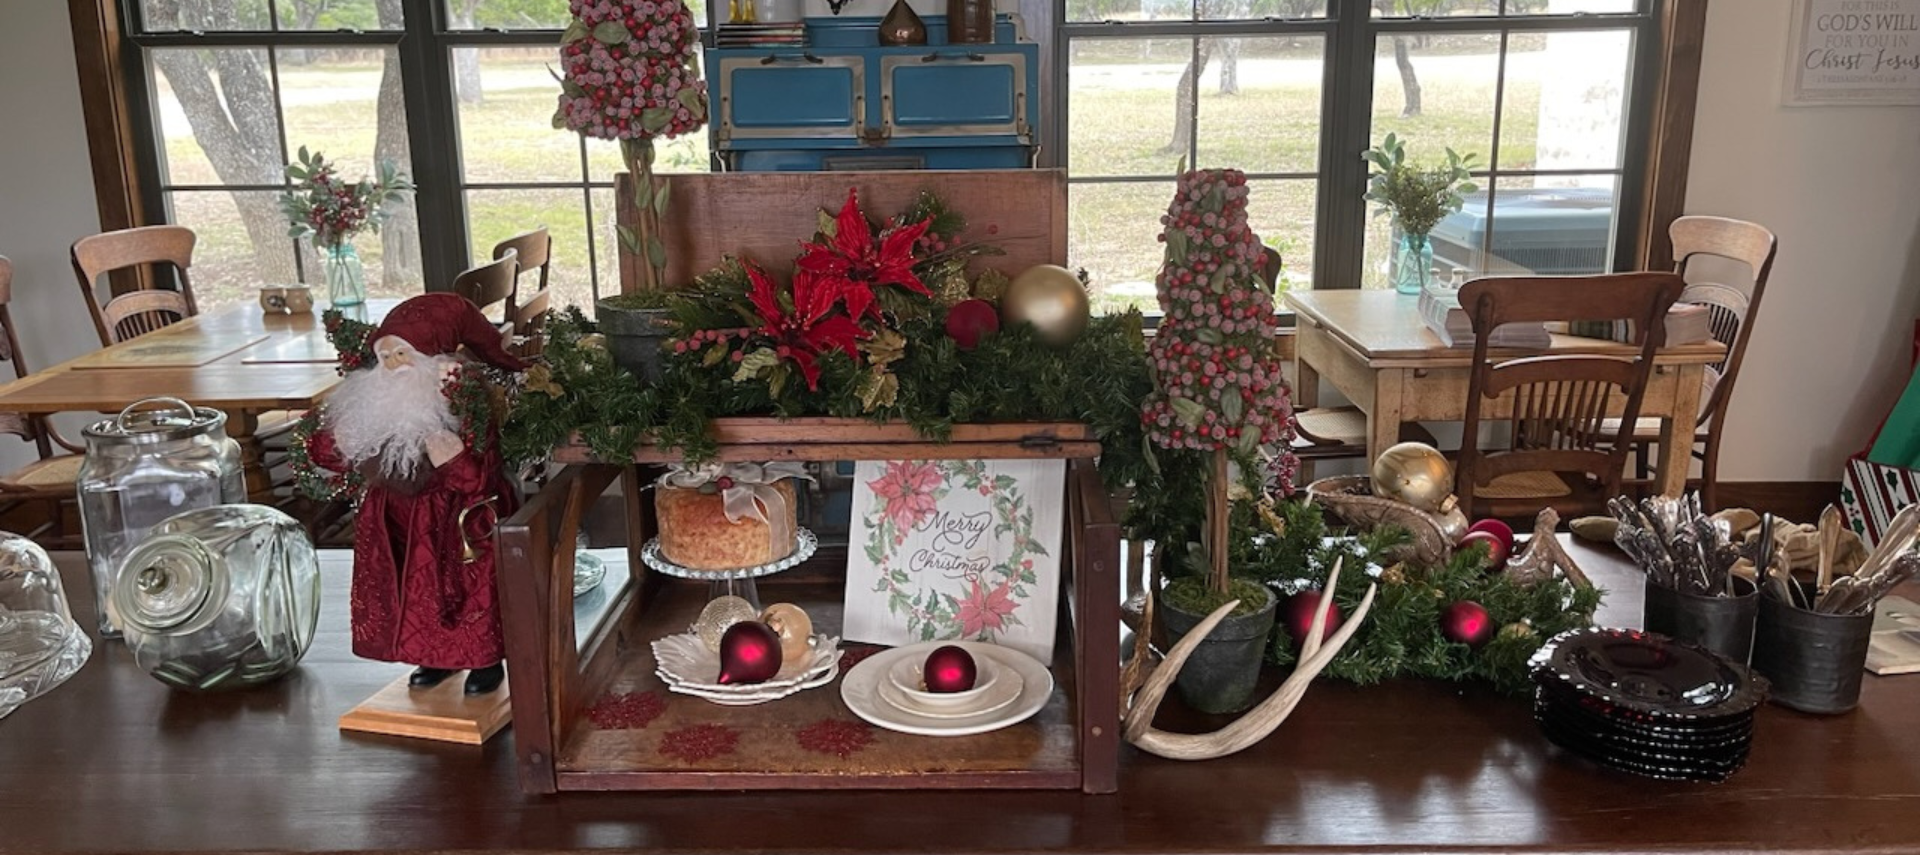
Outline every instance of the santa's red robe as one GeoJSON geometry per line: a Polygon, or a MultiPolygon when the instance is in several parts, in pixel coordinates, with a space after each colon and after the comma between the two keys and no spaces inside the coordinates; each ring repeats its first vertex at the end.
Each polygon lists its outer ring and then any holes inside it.
{"type": "MultiPolygon", "coordinates": [[[[357,657],[445,669],[472,669],[501,663],[505,652],[497,598],[493,532],[497,523],[517,510],[517,495],[505,476],[496,440],[480,455],[470,445],[437,469],[424,460],[419,465],[428,472],[421,485],[382,485],[371,480],[357,514],[351,601],[352,648],[357,657]],[[458,519],[468,507],[463,531],[458,519]],[[477,506],[490,500],[491,510],[477,506]],[[462,556],[470,545],[471,560],[462,556]]],[[[314,464],[336,471],[347,470],[330,431],[320,430],[312,436],[308,449],[314,464]]]]}

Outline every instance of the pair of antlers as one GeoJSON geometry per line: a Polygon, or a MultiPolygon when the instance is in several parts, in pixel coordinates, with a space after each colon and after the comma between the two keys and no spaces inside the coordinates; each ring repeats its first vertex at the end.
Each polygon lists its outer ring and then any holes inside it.
{"type": "MultiPolygon", "coordinates": [[[[1317,609],[1294,671],[1272,695],[1231,724],[1208,734],[1175,734],[1155,729],[1151,723],[1166,693],[1193,651],[1238,604],[1237,599],[1214,610],[1170,650],[1160,666],[1152,666],[1148,627],[1152,626],[1154,605],[1151,593],[1147,595],[1140,631],[1136,634],[1133,651],[1121,675],[1121,697],[1132,699],[1123,717],[1123,737],[1130,743],[1150,753],[1171,759],[1192,760],[1212,759],[1236,753],[1264,739],[1281,725],[1304,695],[1310,681],[1326,667],[1359,628],[1373,603],[1377,587],[1371,584],[1353,615],[1323,645],[1321,639],[1329,609],[1317,609]]],[[[1341,561],[1337,561],[1322,591],[1334,592],[1341,572],[1341,561]]]]}

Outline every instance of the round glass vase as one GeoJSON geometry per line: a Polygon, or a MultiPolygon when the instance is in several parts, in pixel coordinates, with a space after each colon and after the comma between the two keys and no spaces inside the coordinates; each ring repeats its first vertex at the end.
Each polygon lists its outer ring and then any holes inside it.
{"type": "Polygon", "coordinates": [[[1433,261],[1433,250],[1427,234],[1405,232],[1395,228],[1397,236],[1394,247],[1390,272],[1394,290],[1398,293],[1408,295],[1418,295],[1430,284],[1433,261]]]}
{"type": "Polygon", "coordinates": [[[322,264],[325,274],[329,302],[332,307],[358,306],[365,302],[367,295],[364,266],[353,244],[344,241],[338,244],[322,247],[322,264]]]}

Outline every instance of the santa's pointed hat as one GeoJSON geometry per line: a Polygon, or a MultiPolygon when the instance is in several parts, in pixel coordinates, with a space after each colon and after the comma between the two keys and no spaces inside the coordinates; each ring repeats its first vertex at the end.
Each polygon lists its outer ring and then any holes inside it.
{"type": "Polygon", "coordinates": [[[374,343],[387,336],[395,336],[407,342],[424,355],[434,356],[450,354],[463,345],[477,358],[497,368],[517,372],[526,370],[528,364],[504,350],[501,331],[466,299],[455,294],[442,292],[419,295],[406,300],[389,313],[369,340],[374,343]]]}

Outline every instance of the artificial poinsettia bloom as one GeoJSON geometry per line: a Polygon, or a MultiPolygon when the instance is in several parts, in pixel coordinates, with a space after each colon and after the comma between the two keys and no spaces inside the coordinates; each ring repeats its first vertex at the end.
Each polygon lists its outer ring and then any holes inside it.
{"type": "Polygon", "coordinates": [[[747,273],[752,286],[748,296],[762,318],[757,332],[772,339],[780,357],[792,361],[800,370],[810,390],[817,390],[820,371],[817,360],[820,355],[838,349],[857,360],[859,341],[867,335],[851,318],[833,311],[841,302],[845,292],[841,282],[796,270],[790,291],[792,310],[781,302],[778,286],[756,265],[748,264],[747,273]]]}
{"type": "Polygon", "coordinates": [[[847,201],[836,218],[835,234],[827,244],[802,243],[804,253],[796,262],[797,268],[824,276],[847,281],[846,298],[849,314],[860,318],[873,309],[872,289],[887,285],[897,285],[919,294],[931,296],[930,292],[913,271],[913,246],[931,225],[928,220],[884,231],[877,241],[857,202],[857,191],[850,189],[847,201]]]}
{"type": "Polygon", "coordinates": [[[958,603],[957,616],[961,623],[964,637],[977,638],[1005,629],[1008,619],[1018,607],[1011,594],[1012,576],[1008,576],[997,586],[990,590],[983,586],[978,576],[971,579],[971,589],[965,598],[958,603]]]}

